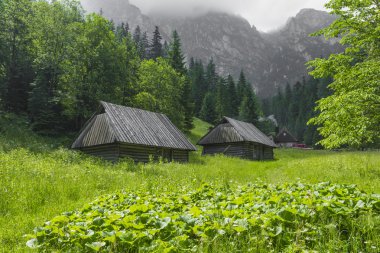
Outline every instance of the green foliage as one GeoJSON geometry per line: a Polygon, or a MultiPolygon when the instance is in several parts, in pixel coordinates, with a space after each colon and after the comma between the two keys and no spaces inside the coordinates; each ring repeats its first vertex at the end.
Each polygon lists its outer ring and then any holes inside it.
{"type": "Polygon", "coordinates": [[[227,78],[222,77],[217,74],[215,69],[215,65],[212,59],[209,62],[205,70],[201,61],[197,60],[191,59],[188,73],[192,86],[192,90],[191,95],[194,102],[194,112],[196,116],[210,123],[214,124],[224,116],[236,118],[253,123],[260,127],[261,127],[258,123],[259,118],[262,114],[258,99],[252,88],[247,82],[243,71],[241,71],[238,83],[236,85],[231,75],[228,75],[227,78]]]}
{"type": "Polygon", "coordinates": [[[216,109],[216,102],[214,97],[211,92],[207,92],[203,100],[202,107],[200,113],[200,118],[205,121],[212,124],[216,124],[218,119],[218,115],[216,109]]]}
{"type": "Polygon", "coordinates": [[[207,90],[207,84],[205,78],[204,66],[201,60],[196,60],[195,62],[193,58],[192,57],[188,73],[189,73],[189,77],[191,81],[191,93],[192,99],[194,102],[194,111],[196,116],[199,116],[200,111],[202,107],[202,103],[205,95],[205,91],[207,90]]]}
{"type": "Polygon", "coordinates": [[[317,126],[307,125],[308,120],[318,114],[314,110],[317,101],[329,95],[330,91],[327,87],[331,80],[329,79],[315,79],[311,78],[307,79],[303,78],[303,82],[297,82],[292,86],[288,83],[283,92],[280,88],[277,94],[271,98],[263,101],[262,107],[265,115],[273,115],[279,125],[278,129],[287,128],[299,141],[304,143],[309,146],[318,147],[316,143],[320,140],[320,136],[317,130],[317,126]]]}
{"type": "Polygon", "coordinates": [[[193,103],[192,103],[190,79],[187,75],[187,70],[185,64],[185,58],[182,52],[180,39],[178,34],[175,30],[172,35],[172,41],[168,46],[167,57],[171,67],[185,78],[181,93],[181,99],[180,97],[182,107],[184,111],[183,130],[188,133],[193,127],[194,107],[193,103]]]}
{"type": "Polygon", "coordinates": [[[185,58],[182,52],[181,46],[181,42],[178,34],[175,30],[172,34],[172,40],[170,44],[169,45],[168,58],[171,66],[178,72],[184,75],[185,75],[187,71],[185,67],[185,61],[184,63],[185,58]]]}
{"type": "Polygon", "coordinates": [[[32,4],[30,0],[3,0],[0,4],[0,93],[0,99],[2,99],[2,103],[7,110],[11,110],[18,113],[25,113],[27,110],[27,103],[29,88],[29,84],[33,78],[33,72],[31,69],[32,60],[29,51],[29,46],[31,42],[30,37],[30,32],[29,21],[32,13],[31,8],[32,4]]]}
{"type": "MultiPolygon", "coordinates": [[[[173,69],[168,62],[168,61],[162,58],[158,58],[155,60],[146,60],[141,63],[138,74],[139,74],[139,84],[136,97],[139,98],[139,93],[144,92],[144,97],[147,97],[146,93],[150,94],[151,98],[157,106],[154,111],[166,114],[176,126],[182,129],[184,128],[183,124],[185,115],[184,109],[181,101],[183,88],[185,84],[185,77],[180,74],[173,69]]],[[[145,110],[150,108],[141,108],[145,110]]]]}
{"type": "Polygon", "coordinates": [[[159,31],[159,27],[157,26],[156,25],[152,40],[150,45],[149,58],[152,59],[156,59],[163,56],[162,44],[161,43],[162,37],[159,31]]]}
{"type": "Polygon", "coordinates": [[[358,148],[362,148],[372,143],[379,142],[380,136],[380,90],[379,85],[380,53],[379,36],[380,18],[379,14],[380,6],[378,0],[354,1],[331,0],[325,6],[338,16],[337,20],[327,27],[314,35],[323,35],[327,38],[341,38],[340,43],[346,46],[345,53],[330,55],[329,59],[317,59],[309,62],[309,66],[312,70],[310,74],[316,77],[333,77],[333,81],[329,86],[333,94],[319,101],[316,109],[320,111],[319,115],[310,120],[310,124],[320,125],[319,131],[324,138],[320,143],[327,148],[335,148],[344,145],[358,148]]]}
{"type": "MultiPolygon", "coordinates": [[[[29,233],[36,227],[65,211],[78,209],[101,195],[110,194],[123,189],[128,193],[137,192],[156,194],[170,192],[174,194],[182,191],[184,187],[193,193],[204,182],[211,184],[218,188],[230,187],[232,189],[254,182],[260,179],[264,182],[279,185],[286,183],[295,183],[300,180],[305,183],[310,184],[327,181],[340,184],[357,184],[360,190],[379,193],[380,189],[379,152],[341,152],[290,150],[275,150],[276,161],[266,162],[258,162],[220,156],[200,156],[201,150],[191,155],[189,164],[179,164],[175,163],[135,165],[128,160],[115,164],[65,149],[74,137],[65,136],[64,140],[38,136],[28,129],[28,119],[2,114],[0,121],[0,202],[0,252],[28,252],[23,235],[29,233]]],[[[216,240],[212,246],[216,252],[237,252],[246,241],[240,237],[235,240],[216,240]]],[[[341,243],[350,243],[340,237],[335,241],[329,236],[320,237],[319,252],[342,252],[341,243]],[[327,245],[324,240],[329,241],[327,245]]],[[[190,138],[194,143],[207,132],[210,125],[195,118],[195,127],[191,132],[190,138]]],[[[375,221],[367,218],[357,225],[359,229],[364,224],[370,224],[369,229],[377,228],[375,221]]],[[[379,243],[374,240],[357,244],[359,248],[365,245],[377,247],[374,252],[379,248],[379,243]]],[[[208,251],[208,245],[202,244],[202,239],[199,243],[199,252],[208,251]]],[[[366,235],[380,238],[379,233],[375,231],[366,235]]],[[[340,227],[336,232],[342,235],[340,227]]]]}
{"type": "Polygon", "coordinates": [[[34,234],[29,235],[28,247],[49,250],[92,252],[92,250],[103,252],[117,252],[134,251],[145,252],[158,251],[162,252],[207,249],[211,251],[219,251],[212,243],[216,240],[241,245],[245,250],[258,252],[265,249],[269,251],[290,251],[295,247],[301,250],[320,250],[333,244],[336,251],[360,251],[373,252],[379,240],[374,235],[380,231],[375,225],[380,225],[380,196],[366,194],[352,185],[339,185],[324,183],[310,185],[299,183],[276,185],[259,183],[235,188],[220,187],[204,184],[196,190],[184,188],[176,192],[167,191],[156,194],[149,192],[120,192],[102,197],[74,212],[67,212],[55,217],[43,226],[36,228],[34,234]]]}
{"type": "Polygon", "coordinates": [[[65,95],[62,102],[65,107],[65,113],[69,118],[79,120],[83,125],[83,121],[91,116],[98,107],[98,101],[101,100],[122,104],[126,103],[128,99],[132,95],[136,85],[136,77],[140,60],[135,47],[129,36],[117,38],[115,34],[110,30],[111,23],[98,15],[94,14],[87,16],[86,21],[75,28],[81,32],[74,40],[75,44],[69,52],[70,59],[64,63],[64,73],[61,78],[62,86],[65,95]]]}
{"type": "Polygon", "coordinates": [[[244,96],[244,97],[241,104],[239,108],[239,119],[243,121],[252,123],[257,126],[260,113],[259,105],[256,97],[253,93],[249,94],[248,92],[248,95],[244,96]]]}
{"type": "Polygon", "coordinates": [[[90,116],[97,110],[99,100],[130,106],[136,106],[167,114],[181,129],[188,132],[193,126],[192,122],[194,104],[192,100],[190,82],[186,78],[187,71],[181,50],[180,39],[177,33],[173,33],[173,40],[168,51],[169,65],[160,58],[163,54],[159,28],[156,27],[150,46],[146,33],[137,27],[132,38],[128,24],[117,25],[96,14],[85,15],[78,0],[50,1],[6,0],[0,2],[0,106],[9,112],[27,113],[33,124],[34,130],[46,134],[54,134],[79,130],[90,116]],[[142,60],[150,57],[157,61],[161,69],[140,64],[142,60]],[[164,90],[153,90],[161,85],[164,90]],[[156,80],[161,80],[155,87],[156,80]]]}
{"type": "Polygon", "coordinates": [[[60,80],[62,72],[64,71],[63,63],[70,60],[68,52],[73,45],[73,41],[76,34],[72,32],[77,23],[82,21],[81,11],[80,7],[76,1],[68,1],[64,4],[57,2],[50,3],[43,1],[33,2],[33,15],[30,21],[32,43],[31,50],[34,59],[33,64],[33,69],[36,74],[36,77],[32,84],[31,94],[29,96],[29,106],[30,116],[34,123],[34,128],[39,131],[51,132],[51,130],[61,130],[64,126],[65,120],[61,117],[63,112],[62,99],[62,88],[60,80]]]}

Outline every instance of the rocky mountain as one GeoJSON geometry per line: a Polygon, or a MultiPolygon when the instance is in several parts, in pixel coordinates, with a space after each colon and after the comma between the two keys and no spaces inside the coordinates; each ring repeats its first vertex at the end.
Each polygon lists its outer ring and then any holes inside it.
{"type": "Polygon", "coordinates": [[[132,30],[138,25],[141,27],[142,31],[146,31],[151,32],[154,30],[154,24],[149,17],[141,13],[139,8],[129,3],[129,0],[81,0],[81,4],[88,14],[93,12],[97,13],[101,13],[105,18],[112,20],[116,23],[119,24],[123,22],[128,24],[132,30]]]}
{"type": "Polygon", "coordinates": [[[232,74],[235,78],[243,70],[260,97],[267,97],[275,93],[278,87],[283,87],[288,82],[292,84],[306,76],[307,72],[305,65],[307,61],[316,57],[326,57],[332,53],[341,51],[342,47],[334,40],[327,41],[320,37],[310,37],[309,34],[329,25],[336,18],[325,12],[308,9],[303,9],[294,17],[290,18],[284,26],[276,31],[268,33],[259,32],[255,27],[250,25],[244,18],[226,13],[211,12],[195,17],[186,17],[180,18],[156,16],[146,16],[135,6],[131,5],[127,0],[82,0],[83,7],[90,12],[102,10],[103,15],[117,23],[128,22],[132,30],[138,25],[144,30],[151,32],[155,24],[159,26],[164,39],[169,40],[172,31],[177,30],[181,38],[184,51],[188,59],[192,57],[200,59],[206,64],[212,57],[216,64],[218,72],[222,74],[232,74]]]}
{"type": "Polygon", "coordinates": [[[276,31],[266,34],[262,34],[266,41],[272,45],[273,50],[270,56],[270,66],[268,70],[262,74],[268,89],[263,91],[266,95],[270,94],[271,90],[287,83],[293,84],[307,74],[305,63],[308,61],[318,57],[326,57],[333,53],[341,52],[343,48],[337,39],[327,40],[323,37],[312,37],[311,34],[331,24],[337,18],[323,11],[319,11],[311,9],[302,9],[296,16],[289,19],[285,26],[276,31]]]}

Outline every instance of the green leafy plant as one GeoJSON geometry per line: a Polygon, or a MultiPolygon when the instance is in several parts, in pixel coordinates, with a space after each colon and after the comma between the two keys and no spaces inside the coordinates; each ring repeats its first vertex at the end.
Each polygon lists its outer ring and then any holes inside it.
{"type": "Polygon", "coordinates": [[[214,187],[206,183],[196,190],[183,189],[177,192],[163,192],[159,193],[143,192],[121,192],[101,197],[77,211],[63,213],[35,229],[33,234],[28,235],[27,247],[43,250],[53,250],[91,252],[153,252],[204,251],[220,251],[220,245],[215,246],[216,241],[233,248],[254,251],[260,250],[294,252],[305,250],[320,250],[333,245],[335,251],[353,251],[376,252],[380,244],[378,236],[380,221],[380,196],[363,192],[353,185],[340,185],[329,183],[305,184],[299,182],[280,185],[258,183],[235,187],[214,187]]]}

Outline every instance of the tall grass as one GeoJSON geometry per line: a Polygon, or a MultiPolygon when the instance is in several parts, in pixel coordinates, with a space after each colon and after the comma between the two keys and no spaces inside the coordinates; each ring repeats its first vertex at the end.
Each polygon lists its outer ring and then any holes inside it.
{"type": "MultiPolygon", "coordinates": [[[[265,162],[248,161],[221,156],[209,157],[202,157],[199,151],[191,155],[189,164],[176,164],[178,163],[137,165],[126,162],[113,164],[66,149],[68,142],[66,138],[58,140],[36,136],[15,118],[3,120],[0,124],[1,134],[0,143],[0,252],[12,252],[27,251],[23,234],[30,233],[32,229],[62,212],[78,208],[101,195],[123,189],[128,190],[147,190],[159,193],[162,189],[175,191],[186,185],[190,187],[199,187],[204,181],[218,185],[238,185],[259,180],[270,183],[294,182],[299,180],[312,183],[324,181],[329,181],[338,183],[357,184],[359,188],[371,192],[380,193],[380,152],[341,152],[290,150],[275,150],[276,160],[265,162]],[[9,122],[15,125],[10,126],[9,122]]],[[[208,130],[209,125],[196,120],[196,127],[189,137],[195,141],[208,130]]]]}

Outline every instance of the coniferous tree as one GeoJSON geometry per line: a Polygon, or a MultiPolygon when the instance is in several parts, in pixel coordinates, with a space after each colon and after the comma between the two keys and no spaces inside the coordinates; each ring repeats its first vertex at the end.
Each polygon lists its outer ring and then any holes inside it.
{"type": "Polygon", "coordinates": [[[261,114],[257,97],[253,91],[249,89],[247,89],[246,95],[243,96],[243,99],[239,108],[239,118],[243,121],[252,123],[255,125],[257,125],[259,121],[260,114],[261,114]]]}
{"type": "Polygon", "coordinates": [[[184,109],[184,118],[183,127],[184,131],[188,133],[194,126],[193,122],[194,112],[194,105],[191,98],[191,88],[190,79],[186,76],[184,83],[184,85],[182,89],[181,99],[181,103],[184,109]]]}
{"type": "Polygon", "coordinates": [[[211,93],[215,93],[216,91],[218,76],[216,72],[216,67],[214,63],[212,58],[211,58],[206,68],[206,77],[205,75],[207,86],[207,91],[210,91],[211,93]]]}
{"type": "Polygon", "coordinates": [[[165,40],[163,44],[162,53],[162,57],[168,59],[169,57],[169,49],[170,51],[169,45],[166,40],[165,40]]]}
{"type": "Polygon", "coordinates": [[[148,53],[149,43],[147,35],[147,32],[144,32],[141,37],[140,43],[139,43],[138,47],[138,51],[141,59],[148,59],[148,53]]]}
{"type": "Polygon", "coordinates": [[[241,101],[242,101],[244,94],[245,96],[246,87],[247,85],[245,76],[243,70],[241,70],[238,81],[237,86],[237,95],[240,100],[241,101]]]}
{"type": "Polygon", "coordinates": [[[228,114],[230,102],[230,98],[228,95],[228,89],[227,82],[225,78],[219,77],[219,79],[217,83],[216,94],[216,110],[218,118],[219,119],[220,119],[224,116],[230,116],[228,114]]]}
{"type": "Polygon", "coordinates": [[[215,100],[214,97],[212,93],[208,92],[205,96],[203,100],[202,107],[200,113],[200,118],[205,121],[211,124],[215,124],[217,120],[218,115],[215,109],[216,108],[215,104],[215,100]]]}
{"type": "Polygon", "coordinates": [[[193,102],[194,100],[194,111],[196,116],[199,116],[202,106],[203,101],[207,87],[204,70],[203,64],[201,60],[199,60],[194,63],[194,67],[190,69],[189,73],[191,82],[192,84],[192,91],[191,91],[193,102]]]}
{"type": "Polygon", "coordinates": [[[126,35],[129,34],[130,30],[129,32],[130,29],[128,21],[126,24],[125,22],[124,30],[126,35]]]}
{"type": "Polygon", "coordinates": [[[181,96],[182,105],[184,109],[185,114],[184,115],[184,128],[186,132],[189,132],[193,126],[193,118],[194,114],[193,109],[193,104],[191,100],[191,90],[190,79],[187,74],[187,70],[185,66],[184,57],[182,52],[180,39],[177,32],[175,30],[172,35],[172,41],[168,47],[168,56],[169,62],[173,69],[182,75],[186,78],[183,88],[181,96]]]}
{"type": "Polygon", "coordinates": [[[182,52],[181,46],[181,42],[178,34],[176,30],[172,33],[172,40],[170,44],[169,45],[168,57],[171,65],[176,71],[182,74],[186,74],[187,70],[186,69],[184,60],[185,58],[182,52]]]}
{"type": "Polygon", "coordinates": [[[155,26],[155,30],[153,34],[153,36],[150,47],[150,59],[156,59],[163,56],[163,51],[161,42],[162,38],[160,33],[159,31],[159,27],[157,26],[155,26]]]}
{"type": "Polygon", "coordinates": [[[236,86],[234,81],[231,75],[228,75],[227,81],[228,83],[227,93],[228,95],[227,106],[227,110],[226,115],[230,117],[234,117],[238,115],[239,111],[239,100],[237,95],[236,86]]]}
{"type": "Polygon", "coordinates": [[[141,36],[141,30],[139,25],[137,25],[134,31],[133,36],[133,40],[135,41],[136,45],[139,45],[140,44],[141,36]]]}

